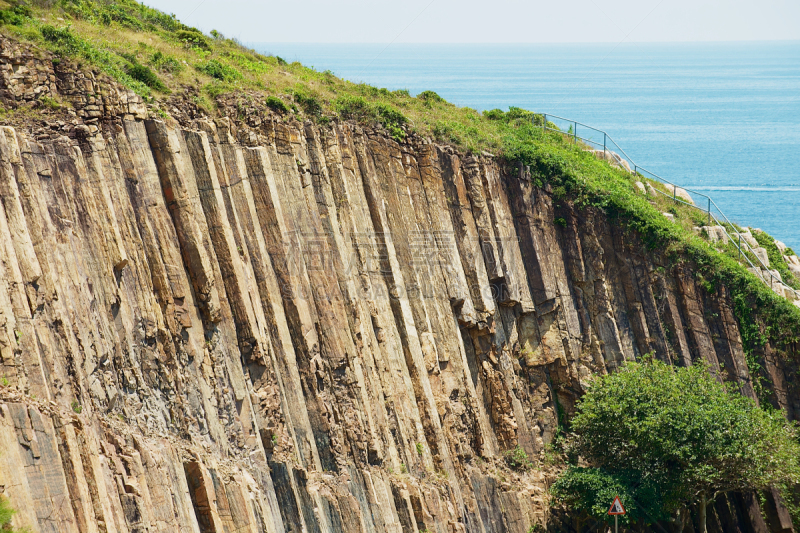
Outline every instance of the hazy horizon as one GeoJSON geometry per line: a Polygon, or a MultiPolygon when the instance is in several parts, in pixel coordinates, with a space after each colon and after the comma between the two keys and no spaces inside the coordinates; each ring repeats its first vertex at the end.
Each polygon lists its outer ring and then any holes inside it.
{"type": "Polygon", "coordinates": [[[627,46],[668,44],[681,45],[704,44],[734,44],[738,43],[747,44],[770,43],[800,43],[800,38],[795,39],[728,40],[686,41],[652,41],[636,42],[630,41],[617,43],[610,41],[574,41],[552,42],[462,42],[457,41],[449,42],[399,42],[377,41],[368,42],[354,41],[332,41],[328,42],[310,41],[240,41],[244,44],[287,44],[310,45],[325,45],[329,44],[342,45],[479,45],[483,46],[500,45],[595,45],[627,46]]]}
{"type": "Polygon", "coordinates": [[[800,41],[800,3],[795,0],[765,0],[758,3],[742,0],[578,0],[556,3],[539,1],[497,0],[490,5],[476,0],[408,0],[401,4],[387,0],[300,0],[290,3],[268,2],[257,4],[240,0],[146,0],[147,4],[175,15],[185,23],[207,32],[214,29],[229,37],[248,42],[379,44],[393,43],[448,44],[683,42],[800,41]]]}

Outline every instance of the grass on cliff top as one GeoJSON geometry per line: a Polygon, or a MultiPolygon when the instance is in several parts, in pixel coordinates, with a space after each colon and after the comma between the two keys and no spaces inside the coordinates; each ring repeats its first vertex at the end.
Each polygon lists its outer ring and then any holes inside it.
{"type": "MultiPolygon", "coordinates": [[[[30,6],[0,1],[0,21],[3,33],[98,69],[144,97],[161,115],[168,113],[167,98],[189,86],[202,88],[191,100],[211,115],[218,113],[216,98],[229,95],[258,100],[286,120],[311,119],[323,125],[335,119],[382,125],[399,142],[411,131],[474,153],[488,151],[510,164],[530,165],[533,179],[540,185],[551,184],[556,201],[569,200],[580,206],[597,206],[638,234],[651,249],[665,252],[674,262],[689,261],[700,284],[712,293],[724,285],[731,293],[747,353],[769,340],[780,350],[800,339],[800,309],[775,294],[736,260],[736,253],[719,244],[715,248],[691,230],[703,222],[694,209],[666,204],[660,199],[654,201],[636,192],[632,175],[599,160],[561,134],[542,132],[540,116],[518,108],[481,112],[452,105],[430,90],[414,96],[404,90],[393,91],[345,81],[327,71],[323,72],[273,56],[263,56],[214,31],[208,36],[168,15],[131,0],[57,0],[53,3],[30,6]],[[676,223],[669,222],[661,213],[668,210],[676,215],[676,223]]],[[[775,244],[767,235],[763,244],[773,258],[775,244]]],[[[784,263],[780,273],[789,272],[784,263]]]]}
{"type": "Polygon", "coordinates": [[[4,33],[94,67],[168,111],[166,101],[170,94],[183,91],[184,85],[202,88],[194,102],[211,114],[215,113],[216,97],[227,94],[273,97],[271,108],[288,116],[306,117],[323,122],[340,117],[383,124],[397,140],[404,137],[403,126],[474,151],[500,149],[503,143],[494,123],[473,109],[456,107],[429,90],[413,97],[405,90],[391,91],[340,79],[328,71],[320,72],[296,62],[288,63],[279,57],[261,55],[214,31],[208,36],[170,16],[131,0],[58,0],[47,7],[38,1],[29,6],[0,0],[0,20],[4,33]]]}

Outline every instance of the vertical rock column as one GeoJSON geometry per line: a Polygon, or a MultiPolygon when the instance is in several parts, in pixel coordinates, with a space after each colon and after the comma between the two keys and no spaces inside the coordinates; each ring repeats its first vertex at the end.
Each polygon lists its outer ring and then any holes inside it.
{"type": "MultiPolygon", "coordinates": [[[[242,237],[257,287],[261,309],[264,315],[271,342],[270,358],[281,387],[281,392],[288,418],[288,431],[301,464],[310,469],[317,470],[321,469],[304,397],[292,338],[283,304],[281,289],[275,274],[257,212],[255,196],[247,169],[242,148],[234,144],[224,122],[220,137],[222,157],[228,172],[228,192],[231,198],[231,203],[240,223],[242,237]]],[[[249,376],[256,390],[263,386],[259,368],[252,368],[249,376]]],[[[276,436],[280,429],[276,421],[268,421],[274,424],[271,429],[276,436]]]]}
{"type": "Polygon", "coordinates": [[[181,148],[178,132],[168,129],[162,121],[147,120],[145,124],[160,178],[164,196],[173,218],[183,254],[196,292],[207,321],[214,323],[221,319],[220,300],[215,281],[214,270],[208,252],[207,236],[198,224],[198,220],[204,219],[197,192],[197,186],[186,173],[181,156],[181,148]]]}

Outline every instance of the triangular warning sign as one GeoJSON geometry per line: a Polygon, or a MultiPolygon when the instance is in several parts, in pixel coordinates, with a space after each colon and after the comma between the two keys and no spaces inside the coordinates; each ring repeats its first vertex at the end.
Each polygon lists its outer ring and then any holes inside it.
{"type": "Polygon", "coordinates": [[[612,503],[610,508],[607,515],[622,515],[626,514],[626,512],[618,496],[617,496],[612,503]]]}

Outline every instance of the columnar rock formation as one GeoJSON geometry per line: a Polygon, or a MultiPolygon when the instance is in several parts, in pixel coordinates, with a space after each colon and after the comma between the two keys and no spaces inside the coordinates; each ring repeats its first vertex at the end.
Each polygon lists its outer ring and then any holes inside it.
{"type": "MultiPolygon", "coordinates": [[[[671,265],[597,210],[556,201],[522,172],[416,138],[400,145],[381,132],[342,122],[322,127],[262,114],[254,121],[196,120],[180,125],[109,107],[89,126],[34,137],[23,128],[0,127],[0,353],[4,386],[0,388],[0,484],[19,512],[15,522],[38,532],[505,532],[524,533],[548,521],[546,489],[554,477],[545,451],[589,377],[649,353],[677,365],[705,359],[723,379],[739,382],[744,393],[755,397],[730,299],[723,286],[709,295],[685,264],[671,265]],[[520,446],[537,467],[520,473],[506,468],[502,453],[520,446]]],[[[729,525],[767,532],[753,496],[719,501],[711,519],[718,531],[729,525]]],[[[760,356],[774,382],[774,401],[794,419],[800,407],[790,369],[768,347],[760,356]]],[[[783,507],[770,501],[767,513],[771,530],[792,529],[783,507]]]]}

